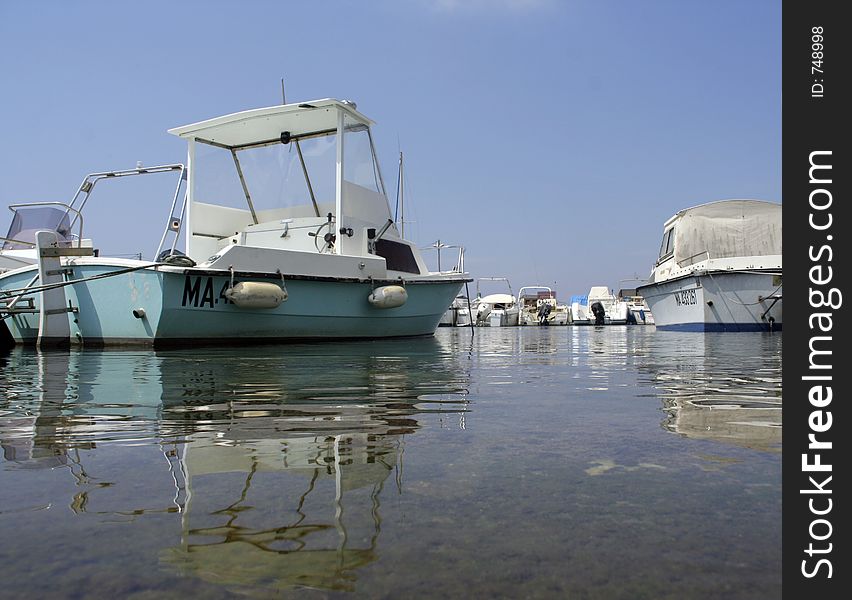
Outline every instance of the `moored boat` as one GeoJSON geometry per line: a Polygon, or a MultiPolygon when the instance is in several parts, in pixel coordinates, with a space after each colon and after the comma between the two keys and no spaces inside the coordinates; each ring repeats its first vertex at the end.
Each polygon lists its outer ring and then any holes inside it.
{"type": "Polygon", "coordinates": [[[507,278],[501,277],[487,277],[477,279],[477,296],[473,303],[472,310],[475,320],[475,325],[480,326],[500,327],[515,326],[519,324],[520,309],[507,278]],[[482,296],[479,288],[482,281],[503,281],[508,288],[509,293],[494,293],[482,296]]]}
{"type": "Polygon", "coordinates": [[[646,325],[654,325],[654,320],[653,315],[647,303],[642,296],[638,295],[635,289],[625,288],[621,288],[616,295],[618,300],[626,303],[629,311],[628,316],[628,322],[633,324],[646,325]]]}
{"type": "Polygon", "coordinates": [[[517,303],[520,309],[519,324],[524,325],[567,325],[570,317],[570,311],[567,305],[558,303],[553,289],[547,286],[524,286],[519,290],[517,303]]]}
{"type": "Polygon", "coordinates": [[[723,200],[682,210],[666,221],[658,259],[653,268],[649,282],[638,287],[636,291],[648,301],[658,329],[704,331],[776,331],[782,329],[782,270],[781,205],[759,200],[723,200]]]}
{"type": "Polygon", "coordinates": [[[587,310],[586,315],[589,323],[599,325],[619,325],[628,323],[629,319],[630,313],[627,303],[619,299],[605,286],[593,286],[587,295],[587,310]]]}
{"type": "MultiPolygon", "coordinates": [[[[15,238],[34,247],[38,262],[0,273],[0,312],[16,342],[58,345],[164,344],[198,342],[252,342],[276,340],[374,338],[433,334],[443,313],[469,278],[463,273],[430,273],[417,247],[400,236],[391,214],[370,130],[373,123],[350,102],[328,99],[283,105],[235,113],[169,130],[188,142],[188,167],[169,165],[186,182],[182,203],[176,192],[169,210],[168,224],[152,261],[101,257],[82,241],[82,203],[68,205],[62,223],[81,232],[72,238],[55,228],[41,228],[15,238]],[[176,248],[182,238],[184,251],[176,248]]],[[[88,178],[81,188],[87,198],[91,188],[88,178]]]]}

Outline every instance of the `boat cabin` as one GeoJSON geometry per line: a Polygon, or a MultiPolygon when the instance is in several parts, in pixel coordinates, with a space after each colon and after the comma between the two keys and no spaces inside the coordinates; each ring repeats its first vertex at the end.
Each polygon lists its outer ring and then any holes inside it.
{"type": "Polygon", "coordinates": [[[666,221],[658,257],[652,270],[652,281],[683,275],[697,268],[769,268],[781,264],[781,204],[757,200],[725,200],[701,205],[682,210],[666,221]]]}
{"type": "MultiPolygon", "coordinates": [[[[360,276],[386,276],[386,270],[414,276],[429,273],[414,245],[402,240],[394,224],[370,129],[372,121],[358,111],[353,102],[327,99],[244,111],[168,130],[188,142],[188,179],[184,229],[186,254],[201,265],[219,269],[240,262],[246,248],[278,249],[302,253],[359,257],[360,276]]],[[[180,224],[184,214],[176,214],[172,220],[180,224]]],[[[291,262],[299,263],[297,255],[290,255],[291,262]]]]}

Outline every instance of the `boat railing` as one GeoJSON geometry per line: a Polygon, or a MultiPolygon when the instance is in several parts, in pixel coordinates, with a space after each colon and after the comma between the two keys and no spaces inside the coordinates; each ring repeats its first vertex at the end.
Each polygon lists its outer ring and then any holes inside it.
{"type": "Polygon", "coordinates": [[[7,243],[18,244],[25,245],[31,247],[35,247],[35,242],[26,241],[13,238],[4,237],[0,236],[0,245],[7,243]]]}
{"type": "Polygon", "coordinates": [[[175,213],[182,185],[186,180],[186,168],[184,164],[176,163],[146,167],[138,163],[136,168],[130,169],[91,173],[86,176],[72,199],[69,206],[77,216],[71,223],[72,228],[78,218],[82,219],[81,213],[96,184],[102,180],[120,178],[131,176],[175,172],[179,172],[179,176],[170,208],[168,220],[155,255],[158,256],[162,250],[169,232],[174,233],[174,242],[170,250],[174,251],[181,228],[186,208],[186,193],[179,212],[175,213]]]}
{"type": "Polygon", "coordinates": [[[509,290],[509,295],[514,296],[511,286],[509,282],[508,278],[502,277],[481,277],[477,279],[476,293],[477,297],[481,297],[480,286],[480,282],[485,281],[495,282],[496,281],[501,281],[505,282],[509,290]]]}
{"type": "Polygon", "coordinates": [[[704,260],[711,260],[710,254],[708,250],[704,250],[683,259],[677,262],[678,266],[682,267],[682,268],[699,262],[696,258],[703,256],[705,257],[704,260]]]}
{"type": "Polygon", "coordinates": [[[517,304],[522,307],[526,307],[525,298],[533,299],[537,302],[528,306],[531,308],[537,308],[539,303],[538,301],[544,299],[536,295],[535,297],[523,295],[525,290],[539,290],[548,292],[548,299],[554,300],[553,305],[555,306],[556,303],[552,288],[545,286],[524,286],[519,289],[517,300],[517,304]]]}
{"type": "Polygon", "coordinates": [[[437,240],[436,242],[429,246],[420,249],[421,251],[433,249],[437,251],[437,268],[439,273],[464,273],[464,257],[465,249],[463,246],[455,245],[448,245],[441,242],[441,240],[437,240]],[[441,265],[441,249],[458,249],[458,256],[455,266],[449,271],[442,270],[441,265]]]}

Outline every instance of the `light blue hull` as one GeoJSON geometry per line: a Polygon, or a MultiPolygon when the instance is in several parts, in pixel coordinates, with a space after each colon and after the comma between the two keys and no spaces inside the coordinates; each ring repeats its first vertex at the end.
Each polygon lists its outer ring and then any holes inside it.
{"type": "MultiPolygon", "coordinates": [[[[322,339],[376,338],[428,335],[434,334],[441,317],[461,289],[464,279],[405,282],[408,299],[401,307],[383,309],[372,306],[367,299],[374,287],[400,282],[387,281],[372,283],[353,280],[336,280],[329,278],[286,278],[285,283],[289,298],[275,309],[240,308],[226,300],[224,290],[231,286],[230,276],[189,268],[181,272],[143,269],[131,273],[65,286],[66,303],[76,310],[68,313],[72,344],[94,345],[187,343],[192,341],[213,342],[247,342],[322,339]],[[145,316],[139,319],[132,314],[141,308],[145,316]]],[[[5,320],[16,343],[36,343],[40,318],[37,311],[12,314],[5,320]]],[[[24,287],[36,272],[32,269],[10,273],[0,279],[0,290],[24,287]]],[[[94,264],[74,267],[71,279],[82,279],[116,270],[121,267],[94,264]]],[[[238,273],[234,281],[281,281],[261,274],[240,277],[238,273]]],[[[31,294],[37,310],[40,301],[39,294],[31,294]]]]}

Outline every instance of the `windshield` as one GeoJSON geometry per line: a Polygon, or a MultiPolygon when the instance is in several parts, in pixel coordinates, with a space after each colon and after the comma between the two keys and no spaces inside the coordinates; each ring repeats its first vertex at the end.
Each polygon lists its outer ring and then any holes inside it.
{"type": "MultiPolygon", "coordinates": [[[[264,212],[286,208],[291,216],[323,216],[335,210],[336,190],[337,134],[322,134],[311,137],[305,136],[291,141],[235,150],[199,143],[195,154],[195,201],[234,208],[251,210],[260,222],[264,221],[264,212]]],[[[345,129],[343,181],[375,194],[385,195],[375,160],[368,127],[347,117],[344,124],[345,129]]]]}
{"type": "Polygon", "coordinates": [[[53,206],[33,206],[31,207],[19,207],[14,210],[14,215],[8,232],[2,246],[3,250],[21,249],[32,248],[35,242],[35,233],[40,230],[51,230],[57,233],[60,241],[70,241],[70,222],[68,210],[53,206]]]}

